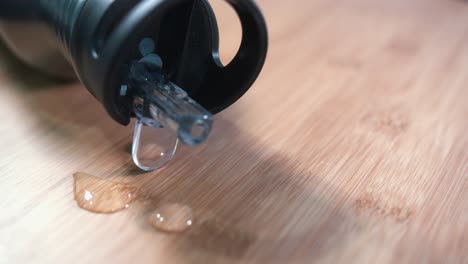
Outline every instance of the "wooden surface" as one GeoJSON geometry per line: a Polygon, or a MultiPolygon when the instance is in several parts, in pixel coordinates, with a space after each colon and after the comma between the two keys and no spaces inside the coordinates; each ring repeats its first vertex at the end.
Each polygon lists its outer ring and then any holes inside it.
{"type": "MultiPolygon", "coordinates": [[[[21,67],[4,50],[1,55],[0,78],[0,102],[2,112],[0,126],[0,263],[366,263],[468,263],[468,2],[449,0],[382,1],[368,0],[345,1],[298,0],[294,1],[259,1],[269,25],[271,41],[268,61],[262,74],[252,89],[236,104],[216,117],[216,125],[208,143],[197,149],[182,147],[171,164],[159,172],[141,174],[133,168],[128,151],[132,127],[121,127],[113,122],[81,85],[52,83],[21,67]],[[196,219],[208,219],[208,228],[194,235],[160,233],[152,228],[147,217],[148,208],[138,204],[125,211],[109,215],[98,215],[79,209],[73,198],[73,173],[79,171],[132,184],[160,200],[191,205],[196,219]]],[[[225,61],[234,54],[238,40],[223,31],[222,50],[225,61]]],[[[239,33],[236,22],[222,19],[222,29],[239,33]]]]}

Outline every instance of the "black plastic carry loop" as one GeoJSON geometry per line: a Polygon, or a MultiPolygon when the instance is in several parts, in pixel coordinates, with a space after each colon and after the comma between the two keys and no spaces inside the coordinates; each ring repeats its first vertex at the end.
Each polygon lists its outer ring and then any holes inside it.
{"type": "Polygon", "coordinates": [[[215,57],[215,64],[207,74],[208,78],[205,84],[210,88],[203,92],[207,94],[199,102],[212,111],[217,112],[227,107],[241,97],[255,81],[261,70],[265,61],[268,45],[268,37],[265,22],[257,6],[251,1],[245,1],[227,0],[236,11],[241,22],[242,30],[242,40],[239,50],[233,60],[225,67],[221,66],[219,59],[215,57]],[[223,105],[210,100],[213,97],[220,97],[225,98],[223,105]]]}

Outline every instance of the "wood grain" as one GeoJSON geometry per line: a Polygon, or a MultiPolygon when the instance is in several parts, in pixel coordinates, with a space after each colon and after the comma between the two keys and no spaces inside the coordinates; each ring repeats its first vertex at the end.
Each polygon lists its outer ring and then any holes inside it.
{"type": "MultiPolygon", "coordinates": [[[[142,174],[133,168],[128,151],[132,129],[115,124],[85,89],[78,84],[53,83],[22,67],[2,49],[0,62],[0,101],[2,112],[0,127],[0,263],[373,263],[468,263],[468,2],[445,0],[386,1],[364,0],[348,1],[298,0],[294,1],[259,1],[269,25],[271,42],[268,60],[263,73],[251,90],[233,106],[217,116],[213,134],[204,146],[194,149],[182,147],[171,164],[159,172],[142,174]],[[147,217],[152,205],[142,204],[112,215],[93,214],[78,208],[73,198],[73,172],[81,171],[135,185],[159,200],[186,204],[192,207],[199,226],[197,233],[167,234],[153,231],[147,217]]],[[[222,49],[224,62],[235,53],[237,42],[234,35],[222,33],[222,49]]],[[[238,32],[238,22],[222,19],[221,32],[238,32]]],[[[221,17],[228,11],[217,1],[221,17]]]]}

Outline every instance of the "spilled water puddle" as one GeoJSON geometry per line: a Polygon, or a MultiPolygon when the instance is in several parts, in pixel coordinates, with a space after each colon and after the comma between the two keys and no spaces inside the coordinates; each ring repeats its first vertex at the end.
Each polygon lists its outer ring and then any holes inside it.
{"type": "MultiPolygon", "coordinates": [[[[130,207],[131,203],[138,200],[143,201],[151,200],[151,198],[143,195],[139,189],[128,184],[120,183],[108,180],[82,172],[78,172],[73,175],[74,179],[74,198],[80,208],[95,213],[104,214],[115,213],[130,207]]],[[[193,221],[193,216],[191,207],[178,203],[169,203],[158,206],[150,215],[149,221],[153,227],[160,231],[169,232],[182,232],[192,225],[193,221]]]]}
{"type": "Polygon", "coordinates": [[[150,222],[154,228],[161,231],[170,232],[181,232],[185,230],[193,224],[193,219],[192,208],[186,205],[177,203],[173,203],[171,204],[164,204],[152,212],[150,216],[150,222]]]}
{"type": "Polygon", "coordinates": [[[86,173],[78,172],[73,175],[74,179],[74,198],[80,208],[81,208],[94,213],[114,213],[129,207],[132,202],[137,198],[137,188],[124,184],[106,180],[86,173]]]}
{"type": "Polygon", "coordinates": [[[147,208],[150,214],[141,214],[148,219],[146,221],[157,231],[168,233],[184,233],[189,246],[230,257],[237,258],[242,256],[253,242],[257,239],[255,235],[227,224],[208,212],[199,212],[196,214],[190,206],[180,203],[160,203],[153,197],[146,195],[139,189],[129,184],[116,182],[85,173],[78,172],[73,175],[74,181],[74,198],[79,207],[92,213],[105,214],[115,213],[131,207],[132,203],[157,204],[157,207],[153,207],[147,208]],[[200,218],[195,222],[194,218],[200,218]]]}

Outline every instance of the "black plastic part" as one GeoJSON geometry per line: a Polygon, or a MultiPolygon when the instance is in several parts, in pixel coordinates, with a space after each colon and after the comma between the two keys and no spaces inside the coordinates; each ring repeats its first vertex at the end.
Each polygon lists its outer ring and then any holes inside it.
{"type": "MultiPolygon", "coordinates": [[[[226,0],[236,11],[241,22],[243,35],[239,51],[231,63],[224,67],[218,57],[218,33],[216,19],[207,0],[116,0],[112,1],[94,0],[51,0],[47,1],[27,0],[3,0],[0,4],[0,26],[7,27],[13,21],[23,23],[25,27],[40,23],[55,33],[56,41],[62,44],[64,56],[73,65],[78,77],[89,91],[101,102],[113,119],[124,125],[129,123],[131,115],[131,92],[124,96],[120,96],[120,85],[125,83],[129,64],[133,61],[141,58],[138,47],[141,38],[150,37],[156,41],[156,52],[163,58],[164,70],[172,81],[187,91],[189,95],[213,113],[217,113],[233,103],[247,91],[257,77],[263,65],[266,56],[268,39],[265,22],[259,10],[252,0],[226,0]],[[24,10],[16,15],[11,15],[19,10],[24,10]]],[[[1,35],[5,38],[11,37],[11,31],[1,35]]],[[[10,45],[16,45],[10,39],[10,45]]]]}

